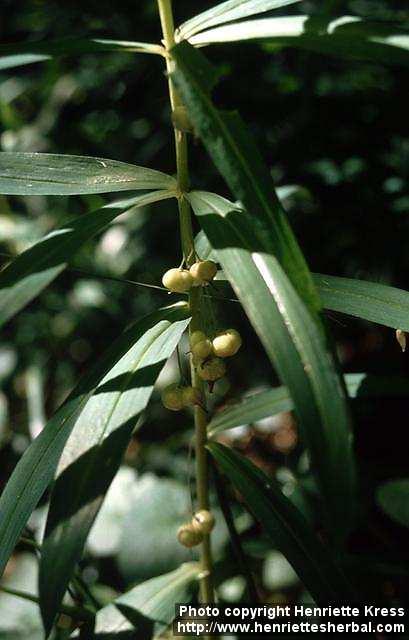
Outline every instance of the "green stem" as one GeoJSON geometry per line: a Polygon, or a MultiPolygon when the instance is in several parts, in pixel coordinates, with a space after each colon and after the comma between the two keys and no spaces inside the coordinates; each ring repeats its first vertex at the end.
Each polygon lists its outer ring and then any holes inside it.
{"type": "MultiPolygon", "coordinates": [[[[185,194],[189,189],[189,176],[187,134],[176,126],[173,118],[174,125],[178,189],[178,200],[182,251],[188,267],[195,262],[195,251],[190,206],[185,194]]],[[[208,463],[206,447],[207,435],[207,418],[205,409],[196,405],[194,410],[197,502],[199,509],[209,509],[208,463]]],[[[175,44],[174,33],[174,24],[171,0],[158,0],[158,4],[163,36],[163,43],[165,47],[170,101],[173,114],[177,108],[183,108],[183,105],[172,81],[171,76],[175,65],[169,52],[175,44]]],[[[214,593],[212,583],[212,562],[210,540],[210,536],[205,536],[201,546],[200,561],[203,572],[203,576],[200,581],[201,601],[207,603],[214,602],[214,593]]],[[[200,311],[202,295],[201,287],[191,289],[189,296],[189,301],[192,318],[190,326],[190,334],[200,327],[200,311]]],[[[199,389],[204,396],[204,383],[198,376],[191,358],[191,370],[192,386],[199,389]]]]}

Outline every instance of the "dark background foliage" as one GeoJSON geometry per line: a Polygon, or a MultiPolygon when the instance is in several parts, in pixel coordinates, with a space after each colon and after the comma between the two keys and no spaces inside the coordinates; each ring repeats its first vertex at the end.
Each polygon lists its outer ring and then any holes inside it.
{"type": "MultiPolygon", "coordinates": [[[[409,195],[406,184],[409,171],[408,83],[406,70],[361,62],[345,62],[318,54],[287,50],[273,52],[255,43],[213,47],[205,53],[226,72],[216,94],[221,107],[238,109],[252,130],[278,185],[297,184],[302,189],[286,203],[290,219],[312,271],[384,282],[409,290],[409,254],[407,250],[409,195]]],[[[131,320],[167,301],[166,293],[101,278],[105,276],[159,284],[162,272],[180,262],[176,209],[172,201],[145,208],[128,220],[119,219],[103,237],[87,244],[67,271],[1,332],[0,341],[0,482],[4,482],[44,416],[49,416],[71,388],[73,382],[131,320]]],[[[153,56],[108,53],[63,58],[0,73],[0,144],[2,150],[55,152],[107,157],[174,172],[174,153],[162,60],[153,56]]],[[[4,2],[0,30],[2,43],[88,35],[155,42],[161,37],[155,3],[150,1],[66,3],[36,1],[4,2]]],[[[394,524],[377,509],[372,494],[382,479],[407,475],[407,452],[403,445],[407,427],[406,404],[386,399],[361,405],[355,416],[356,445],[369,515],[350,545],[361,554],[381,551],[389,557],[408,544],[407,530],[394,524]]],[[[99,195],[69,198],[0,198],[0,252],[16,254],[61,221],[96,207],[104,200],[99,195]]],[[[331,313],[328,320],[337,341],[343,371],[408,375],[408,356],[400,352],[392,330],[331,313]]],[[[148,471],[186,481],[186,431],[180,432],[180,421],[166,414],[156,399],[148,410],[143,426],[129,451],[127,461],[141,472],[148,471]]],[[[228,387],[221,390],[215,401],[223,403],[243,390],[277,382],[244,316],[237,317],[237,306],[223,302],[218,310],[224,323],[237,325],[245,336],[245,349],[233,365],[228,387]]],[[[259,425],[242,432],[236,444],[272,473],[294,449],[294,426],[288,417],[279,424],[281,439],[259,425]]],[[[403,2],[352,0],[348,2],[302,2],[284,10],[286,14],[303,12],[317,14],[324,9],[331,16],[350,14],[409,22],[409,12],[403,2]]],[[[229,195],[198,140],[191,144],[191,181],[196,187],[229,195]]],[[[111,556],[92,565],[98,568],[100,581],[111,587],[123,586],[124,578],[111,556]]],[[[175,11],[179,22],[214,3],[176,0],[175,11]]],[[[399,593],[399,581],[388,587],[399,593]]]]}

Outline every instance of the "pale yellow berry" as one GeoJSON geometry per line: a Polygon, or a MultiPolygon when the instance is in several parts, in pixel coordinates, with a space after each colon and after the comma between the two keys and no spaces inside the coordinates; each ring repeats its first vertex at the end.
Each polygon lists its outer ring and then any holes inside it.
{"type": "Polygon", "coordinates": [[[187,386],[182,389],[182,394],[183,398],[184,406],[188,406],[201,405],[202,403],[202,395],[200,390],[191,386],[187,386]]]}
{"type": "Polygon", "coordinates": [[[211,281],[215,276],[217,272],[217,266],[215,262],[208,260],[200,261],[193,264],[190,268],[190,273],[196,285],[200,285],[205,284],[211,281]]]}
{"type": "Polygon", "coordinates": [[[222,360],[218,358],[213,357],[205,361],[198,364],[197,368],[197,372],[200,377],[204,380],[212,382],[217,380],[225,375],[226,370],[226,366],[222,360]]]}
{"type": "Polygon", "coordinates": [[[184,293],[190,290],[193,285],[193,279],[191,275],[188,270],[174,268],[169,270],[163,275],[162,282],[165,287],[170,291],[180,293],[184,293]]]}
{"type": "Polygon", "coordinates": [[[229,329],[222,331],[218,332],[216,336],[212,342],[215,355],[222,358],[229,357],[235,355],[242,345],[242,341],[239,333],[234,329],[229,329]]]}
{"type": "Polygon", "coordinates": [[[193,515],[192,521],[192,525],[194,529],[204,535],[208,535],[213,529],[215,525],[215,519],[213,515],[210,511],[206,510],[200,510],[193,515]]]}
{"type": "Polygon", "coordinates": [[[183,389],[177,384],[171,384],[162,391],[161,397],[163,405],[168,409],[174,411],[179,411],[185,406],[183,396],[183,389]]]}
{"type": "Polygon", "coordinates": [[[201,543],[203,539],[203,534],[199,531],[198,531],[193,527],[192,523],[188,523],[183,525],[178,529],[177,536],[179,543],[186,547],[191,548],[201,543]]]}

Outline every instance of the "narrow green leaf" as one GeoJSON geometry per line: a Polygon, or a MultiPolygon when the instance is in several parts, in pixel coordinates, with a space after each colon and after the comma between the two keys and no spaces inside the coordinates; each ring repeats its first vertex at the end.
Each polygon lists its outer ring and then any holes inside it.
{"type": "Polygon", "coordinates": [[[8,55],[0,57],[0,71],[7,69],[13,68],[42,61],[48,60],[51,58],[47,55],[35,54],[17,54],[15,55],[8,55]]]}
{"type": "MultiPolygon", "coordinates": [[[[284,385],[247,396],[238,403],[233,404],[214,416],[208,424],[208,438],[213,439],[222,431],[248,424],[273,416],[281,412],[293,410],[294,406],[288,390],[284,385]]],[[[386,397],[397,397],[409,395],[409,382],[404,378],[394,376],[390,377],[376,376],[360,373],[352,373],[344,376],[349,398],[386,397]]]]}
{"type": "Polygon", "coordinates": [[[189,199],[227,277],[260,339],[281,380],[288,388],[300,422],[301,433],[310,453],[327,509],[327,525],[333,527],[335,536],[345,532],[352,523],[355,505],[355,471],[349,431],[349,417],[346,411],[342,388],[326,346],[324,335],[298,296],[276,258],[263,248],[263,237],[255,236],[254,218],[243,211],[232,210],[234,206],[224,199],[204,192],[194,192],[189,195],[189,199]]]}
{"type": "Polygon", "coordinates": [[[275,255],[297,291],[314,314],[318,314],[321,308],[320,301],[302,253],[288,223],[286,215],[277,196],[271,176],[243,122],[237,113],[220,111],[213,104],[210,93],[218,79],[218,74],[202,54],[184,41],[172,49],[172,53],[178,66],[173,76],[189,111],[192,122],[216,165],[228,184],[236,199],[241,203],[245,210],[252,213],[253,223],[253,232],[262,242],[266,249],[275,255]]]}
{"type": "Polygon", "coordinates": [[[200,31],[222,24],[283,7],[301,1],[299,0],[227,0],[227,1],[217,5],[199,14],[182,24],[176,31],[176,37],[177,41],[189,38],[200,31]]]}
{"type": "Polygon", "coordinates": [[[65,224],[60,228],[50,233],[17,257],[0,273],[0,327],[10,319],[32,300],[65,269],[72,257],[81,247],[84,243],[105,228],[116,217],[123,212],[157,201],[172,197],[175,193],[171,191],[157,191],[127,200],[115,202],[77,218],[65,224]]]}
{"type": "Polygon", "coordinates": [[[162,322],[179,322],[184,313],[181,308],[175,307],[146,317],[134,324],[117,340],[71,393],[69,397],[25,452],[12,474],[0,498],[0,577],[30,515],[52,480],[60,457],[71,431],[82,411],[104,377],[134,346],[135,342],[141,339],[147,330],[162,318],[162,322]]]}
{"type": "Polygon", "coordinates": [[[378,488],[376,496],[378,503],[385,513],[397,523],[409,528],[409,478],[403,478],[405,479],[393,480],[387,482],[378,488]]]}
{"type": "Polygon", "coordinates": [[[217,78],[213,69],[199,51],[184,42],[171,49],[176,62],[175,80],[194,126],[237,200],[243,205],[244,211],[231,211],[238,208],[212,194],[189,196],[196,214],[200,216],[201,225],[218,255],[218,259],[243,306],[282,382],[288,386],[299,420],[303,436],[311,455],[326,509],[326,525],[340,542],[347,533],[353,522],[356,505],[355,466],[351,445],[350,418],[343,387],[333,360],[326,330],[321,317],[321,303],[310,273],[274,189],[271,176],[238,115],[220,111],[214,106],[210,94],[217,78]]]}
{"type": "Polygon", "coordinates": [[[7,44],[0,45],[0,70],[47,60],[54,57],[93,53],[100,52],[121,51],[119,52],[162,54],[164,50],[158,45],[148,43],[92,38],[88,39],[84,38],[68,38],[63,40],[45,41],[27,42],[7,44]]]}
{"type": "Polygon", "coordinates": [[[357,279],[330,276],[321,274],[314,274],[314,280],[320,295],[324,308],[350,315],[393,328],[409,331],[409,292],[390,286],[357,279]]]}
{"type": "Polygon", "coordinates": [[[208,443],[208,449],[220,468],[230,480],[236,490],[241,493],[249,509],[260,523],[270,538],[274,547],[282,552],[318,605],[343,602],[354,602],[356,598],[344,576],[332,557],[329,550],[312,531],[304,517],[284,495],[276,481],[268,477],[251,462],[234,451],[217,443],[208,443]]]}
{"type": "MultiPolygon", "coordinates": [[[[201,259],[214,259],[213,251],[211,246],[203,231],[200,231],[195,238],[195,244],[196,250],[201,259]]],[[[283,185],[276,188],[277,197],[283,205],[296,194],[303,190],[299,185],[283,185]]],[[[240,203],[235,203],[237,206],[237,210],[241,209],[240,203]]]]}
{"type": "Polygon", "coordinates": [[[355,16],[342,16],[333,20],[314,16],[298,15],[300,16],[282,17],[246,21],[235,24],[225,25],[199,33],[188,39],[195,46],[203,46],[216,43],[239,42],[253,40],[270,43],[275,46],[289,46],[350,59],[360,59],[385,64],[409,65],[409,31],[402,26],[365,20],[355,16]]]}
{"type": "Polygon", "coordinates": [[[186,303],[178,306],[162,310],[145,318],[139,325],[139,330],[131,347],[114,365],[100,381],[82,407],[73,427],[59,463],[56,482],[53,488],[41,558],[39,582],[41,611],[46,631],[50,630],[76,563],[80,559],[89,532],[107,491],[118,469],[137,422],[138,417],[147,405],[157,378],[167,360],[173,352],[189,322],[186,303]]]}
{"type": "Polygon", "coordinates": [[[114,632],[118,633],[133,630],[138,633],[138,637],[157,638],[172,621],[175,617],[175,604],[180,603],[187,603],[191,599],[193,590],[200,574],[200,564],[192,562],[183,564],[176,570],[144,582],[117,598],[114,602],[101,609],[96,616],[96,637],[105,637],[105,634],[114,632]]]}
{"type": "MultiPolygon", "coordinates": [[[[354,279],[313,273],[313,279],[321,299],[324,309],[335,311],[404,331],[409,331],[409,292],[391,286],[358,279],[354,279]]],[[[205,259],[217,259],[216,255],[204,233],[200,231],[195,240],[198,254],[205,259]]],[[[220,270],[215,281],[215,286],[221,289],[221,293],[230,289],[220,270]]]]}
{"type": "Polygon", "coordinates": [[[172,177],[155,170],[112,160],[91,157],[42,153],[10,152],[0,152],[0,193],[7,195],[70,195],[104,193],[128,190],[151,189],[170,189],[175,188],[176,182],[172,177]]]}
{"type": "Polygon", "coordinates": [[[286,387],[281,386],[277,388],[267,390],[247,397],[240,402],[215,415],[208,425],[208,437],[212,438],[219,433],[224,430],[251,423],[284,411],[289,411],[293,409],[293,404],[288,391],[286,387]]]}

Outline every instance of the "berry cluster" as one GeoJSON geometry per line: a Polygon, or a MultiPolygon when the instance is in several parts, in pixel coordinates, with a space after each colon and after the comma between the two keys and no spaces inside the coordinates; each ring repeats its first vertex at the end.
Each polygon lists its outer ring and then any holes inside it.
{"type": "Polygon", "coordinates": [[[171,292],[182,293],[188,292],[192,287],[199,286],[205,286],[211,282],[217,273],[217,266],[215,262],[208,260],[195,262],[190,268],[189,270],[181,268],[173,268],[169,270],[163,275],[162,282],[165,287],[171,292]]]}
{"type": "Polygon", "coordinates": [[[184,546],[190,548],[199,545],[202,541],[204,536],[210,534],[215,524],[215,519],[212,513],[207,510],[201,510],[196,512],[190,522],[182,525],[177,532],[178,541],[184,546]]]}
{"type": "Polygon", "coordinates": [[[235,355],[240,348],[242,343],[240,335],[235,329],[228,329],[217,332],[215,336],[211,340],[203,331],[197,331],[193,332],[190,338],[190,345],[193,358],[193,362],[196,367],[199,377],[206,381],[213,382],[224,376],[226,371],[226,366],[222,359],[235,355]]]}
{"type": "Polygon", "coordinates": [[[197,389],[191,386],[182,386],[176,383],[170,385],[163,390],[161,397],[163,405],[168,409],[174,411],[179,411],[186,407],[197,405],[201,405],[202,401],[202,395],[199,389],[197,389]]]}

